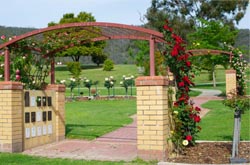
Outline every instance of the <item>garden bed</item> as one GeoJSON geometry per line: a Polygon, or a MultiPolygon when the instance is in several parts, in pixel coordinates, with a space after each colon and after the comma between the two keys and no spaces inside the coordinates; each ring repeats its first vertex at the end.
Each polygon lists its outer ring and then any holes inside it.
{"type": "MultiPolygon", "coordinates": [[[[183,154],[178,156],[179,157],[173,157],[168,159],[167,162],[181,163],[198,164],[229,164],[232,150],[232,143],[230,142],[202,142],[197,144],[197,145],[192,147],[188,147],[183,154]]],[[[239,146],[239,158],[243,158],[247,160],[247,163],[250,163],[250,142],[241,142],[239,146]]]]}
{"type": "Polygon", "coordinates": [[[136,96],[100,96],[94,97],[92,96],[88,97],[84,96],[82,97],[66,97],[66,102],[70,102],[74,100],[75,101],[82,101],[97,100],[125,100],[127,99],[132,100],[136,99],[136,96]]]}

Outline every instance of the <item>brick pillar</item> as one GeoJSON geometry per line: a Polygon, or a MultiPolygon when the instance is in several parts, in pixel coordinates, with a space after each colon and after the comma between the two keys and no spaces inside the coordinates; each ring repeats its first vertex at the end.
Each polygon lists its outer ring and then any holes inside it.
{"type": "Polygon", "coordinates": [[[65,87],[64,85],[52,84],[51,84],[46,87],[46,90],[54,90],[55,92],[55,101],[53,101],[53,108],[55,108],[56,118],[56,140],[59,141],[65,139],[65,87]]]}
{"type": "Polygon", "coordinates": [[[138,157],[149,160],[165,160],[167,156],[169,148],[167,143],[167,139],[170,134],[168,111],[168,88],[169,82],[166,77],[160,76],[152,76],[148,77],[140,77],[136,79],[137,93],[137,141],[138,157]]]}
{"type": "Polygon", "coordinates": [[[0,82],[0,152],[22,152],[23,150],[23,85],[18,82],[14,82],[7,81],[3,82],[0,82]]]}
{"type": "Polygon", "coordinates": [[[230,94],[234,93],[235,95],[237,91],[236,75],[236,71],[232,69],[230,70],[226,70],[226,93],[227,97],[230,97],[230,94]]]}

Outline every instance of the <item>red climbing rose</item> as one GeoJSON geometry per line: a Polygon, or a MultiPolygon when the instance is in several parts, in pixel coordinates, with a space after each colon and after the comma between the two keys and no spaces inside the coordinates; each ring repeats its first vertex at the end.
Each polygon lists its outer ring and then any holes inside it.
{"type": "Polygon", "coordinates": [[[186,138],[186,140],[191,141],[192,140],[192,136],[191,135],[187,135],[186,138]]]}

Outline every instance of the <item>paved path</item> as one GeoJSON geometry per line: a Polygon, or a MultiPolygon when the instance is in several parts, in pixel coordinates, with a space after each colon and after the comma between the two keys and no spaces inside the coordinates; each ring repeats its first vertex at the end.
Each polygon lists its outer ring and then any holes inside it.
{"type": "MultiPolygon", "coordinates": [[[[67,139],[59,142],[46,145],[28,150],[22,152],[25,154],[55,158],[83,159],[86,160],[99,160],[118,161],[122,160],[126,161],[130,161],[134,160],[137,156],[136,137],[136,115],[131,117],[135,120],[130,124],[117,130],[107,134],[92,141],[80,140],[75,140],[67,139]]],[[[199,97],[192,98],[195,104],[195,106],[199,106],[204,103],[210,100],[219,99],[218,95],[221,94],[216,90],[202,90],[203,93],[199,97]]],[[[201,116],[204,116],[208,111],[207,109],[202,109],[201,116]]]]}
{"type": "MultiPolygon", "coordinates": [[[[199,96],[191,98],[194,102],[194,106],[197,106],[201,108],[201,105],[210,100],[223,100],[223,98],[218,96],[221,94],[221,91],[217,90],[203,89],[191,89],[194,90],[200,91],[202,92],[199,96]]],[[[202,110],[200,114],[201,117],[203,117],[208,113],[209,109],[202,108],[202,110]]]]}
{"type": "Polygon", "coordinates": [[[38,156],[43,156],[53,158],[66,158],[73,159],[96,160],[119,161],[123,160],[126,161],[131,161],[137,158],[136,132],[136,116],[132,116],[134,122],[130,124],[117,130],[107,134],[92,141],[82,140],[75,140],[67,139],[59,142],[46,145],[28,150],[27,150],[22,153],[26,154],[38,156]]]}

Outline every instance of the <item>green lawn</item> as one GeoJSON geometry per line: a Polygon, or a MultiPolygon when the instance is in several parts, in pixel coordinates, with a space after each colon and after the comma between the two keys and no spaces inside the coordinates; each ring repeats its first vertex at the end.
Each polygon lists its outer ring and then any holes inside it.
{"type": "Polygon", "coordinates": [[[155,165],[158,163],[154,161],[152,161],[148,162],[137,159],[131,162],[126,162],[122,161],[118,162],[104,161],[98,161],[78,160],[69,159],[49,158],[45,158],[20,154],[12,153],[0,153],[0,159],[1,163],[0,164],[7,165],[52,165],[155,165]]]}
{"type": "MultiPolygon", "coordinates": [[[[119,82],[122,80],[122,76],[125,75],[127,76],[132,75],[135,77],[136,77],[139,75],[137,69],[138,68],[134,65],[114,65],[114,69],[111,71],[103,71],[103,68],[92,65],[87,65],[82,67],[82,71],[80,77],[84,78],[85,77],[93,81],[99,81],[98,87],[103,87],[105,78],[108,77],[113,76],[116,81],[117,86],[119,86],[119,82]]],[[[57,66],[55,70],[56,70],[55,77],[56,75],[56,80],[64,80],[69,81],[69,77],[70,79],[72,76],[70,72],[68,71],[66,66],[62,65],[63,66],[57,66]]]]}
{"type": "MultiPolygon", "coordinates": [[[[203,140],[222,141],[230,141],[232,140],[234,121],[234,111],[223,105],[222,102],[217,100],[218,101],[210,101],[202,105],[202,107],[210,109],[210,110],[206,116],[201,120],[200,126],[202,127],[202,131],[199,134],[199,140],[203,140]]],[[[241,129],[241,140],[250,140],[250,111],[246,111],[242,116],[241,129]]]]}
{"type": "Polygon", "coordinates": [[[66,137],[69,138],[89,139],[93,139],[119,128],[132,122],[130,116],[136,113],[136,101],[134,100],[93,100],[95,101],[73,102],[66,103],[66,137]]]}

